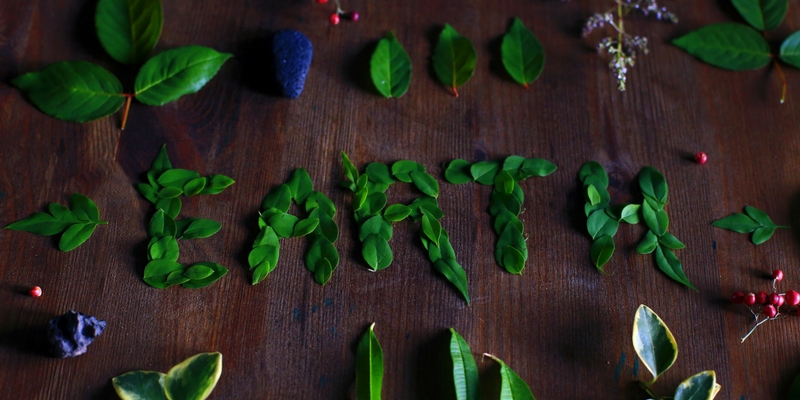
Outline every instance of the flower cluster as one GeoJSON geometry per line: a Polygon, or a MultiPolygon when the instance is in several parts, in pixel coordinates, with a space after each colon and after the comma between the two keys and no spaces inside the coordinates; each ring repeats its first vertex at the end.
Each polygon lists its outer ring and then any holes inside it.
{"type": "Polygon", "coordinates": [[[633,66],[638,50],[647,55],[648,51],[647,46],[648,42],[646,37],[629,35],[624,28],[624,17],[632,11],[636,10],[647,16],[653,15],[656,19],[674,23],[678,22],[677,16],[663,7],[659,6],[655,0],[615,0],[616,7],[609,10],[604,13],[597,13],[589,17],[585,23],[582,31],[585,38],[592,32],[607,25],[613,27],[617,33],[616,37],[611,36],[601,39],[597,46],[598,52],[607,51],[612,58],[608,66],[616,74],[619,91],[625,91],[628,68],[633,66]]]}
{"type": "Polygon", "coordinates": [[[754,332],[756,328],[765,322],[781,318],[791,313],[800,314],[800,293],[794,290],[790,290],[784,293],[777,293],[776,284],[783,279],[784,275],[783,270],[775,270],[772,274],[772,293],[768,294],[763,291],[745,294],[739,291],[735,292],[731,297],[732,303],[744,305],[748,309],[755,319],[755,324],[747,334],[742,338],[742,342],[754,332]]]}

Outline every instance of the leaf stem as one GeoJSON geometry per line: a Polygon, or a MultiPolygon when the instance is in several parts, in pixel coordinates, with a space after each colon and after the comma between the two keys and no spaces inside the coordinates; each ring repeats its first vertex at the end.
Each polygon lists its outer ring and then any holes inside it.
{"type": "Polygon", "coordinates": [[[131,102],[133,95],[131,94],[123,94],[126,98],[125,108],[123,113],[123,117],[121,125],[121,130],[124,130],[125,128],[129,112],[131,102]]]}
{"type": "Polygon", "coordinates": [[[639,381],[639,386],[652,398],[656,400],[660,400],[661,398],[653,393],[652,389],[650,387],[651,384],[655,382],[655,380],[652,382],[648,383],[641,381],[639,381]]]}
{"type": "Polygon", "coordinates": [[[776,59],[773,58],[773,63],[776,69],[777,70],[782,83],[782,92],[780,100],[780,104],[784,104],[786,96],[787,90],[787,83],[786,78],[782,70],[782,69],[776,59]]]}

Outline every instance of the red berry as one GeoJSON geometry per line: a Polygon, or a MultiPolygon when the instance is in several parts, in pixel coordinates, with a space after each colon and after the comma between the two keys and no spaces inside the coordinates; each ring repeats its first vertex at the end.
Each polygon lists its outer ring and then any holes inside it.
{"type": "Polygon", "coordinates": [[[340,17],[338,13],[335,13],[330,15],[329,20],[331,24],[335,25],[339,24],[340,20],[340,17]]]}
{"type": "Polygon", "coordinates": [[[765,292],[761,291],[756,294],[756,302],[759,304],[763,305],[767,303],[767,295],[765,292]]]}
{"type": "Polygon", "coordinates": [[[768,299],[768,303],[777,306],[775,307],[779,307],[784,304],[785,299],[782,295],[775,293],[773,293],[769,295],[768,299]]]}
{"type": "Polygon", "coordinates": [[[731,299],[734,304],[742,304],[744,301],[744,294],[741,292],[737,291],[732,295],[731,299]]]}
{"type": "Polygon", "coordinates": [[[315,1],[319,4],[325,4],[329,1],[327,0],[317,0],[315,1]]]}
{"type": "Polygon", "coordinates": [[[776,316],[777,312],[776,308],[772,305],[765,305],[762,311],[767,317],[771,318],[776,316]]]}
{"type": "Polygon", "coordinates": [[[359,20],[359,16],[358,12],[354,12],[345,13],[341,16],[344,16],[342,17],[348,20],[354,21],[354,22],[359,20]]]}
{"type": "Polygon", "coordinates": [[[695,160],[697,163],[702,165],[706,163],[707,161],[707,157],[706,153],[702,152],[698,152],[695,156],[695,160]]]}
{"type": "Polygon", "coordinates": [[[795,291],[793,290],[789,290],[784,295],[786,302],[789,306],[794,306],[800,304],[800,292],[795,291]]]}
{"type": "Polygon", "coordinates": [[[743,303],[748,306],[751,306],[755,304],[756,302],[756,295],[752,293],[748,293],[744,298],[744,299],[743,303]]]}
{"type": "Polygon", "coordinates": [[[40,297],[42,294],[42,289],[38,286],[33,286],[35,287],[31,288],[29,292],[30,296],[35,297],[40,297]]]}
{"type": "Polygon", "coordinates": [[[772,274],[772,277],[774,281],[780,281],[783,279],[784,275],[783,271],[779,269],[778,270],[774,270],[772,274]]]}

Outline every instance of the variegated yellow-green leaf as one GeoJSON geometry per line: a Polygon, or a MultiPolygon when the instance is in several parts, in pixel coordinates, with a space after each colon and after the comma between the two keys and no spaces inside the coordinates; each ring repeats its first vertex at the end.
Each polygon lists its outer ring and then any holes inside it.
{"type": "Polygon", "coordinates": [[[660,375],[672,366],[677,358],[678,351],[677,344],[674,337],[665,323],[648,307],[644,305],[640,305],[636,312],[634,320],[632,338],[634,349],[644,365],[653,374],[653,379],[650,383],[655,382],[660,375]]]}
{"type": "Polygon", "coordinates": [[[163,383],[165,374],[159,372],[149,371],[133,371],[117,376],[112,379],[112,384],[118,396],[123,400],[168,400],[164,392],[163,383]]]}
{"type": "Polygon", "coordinates": [[[715,371],[710,370],[701,372],[686,379],[678,387],[674,396],[674,400],[712,400],[721,387],[716,382],[715,371]]]}
{"type": "Polygon", "coordinates": [[[197,400],[205,400],[211,393],[218,381],[222,372],[222,354],[218,352],[212,353],[204,353],[198,354],[187,359],[172,368],[166,375],[164,379],[164,385],[165,391],[170,399],[197,400]]]}

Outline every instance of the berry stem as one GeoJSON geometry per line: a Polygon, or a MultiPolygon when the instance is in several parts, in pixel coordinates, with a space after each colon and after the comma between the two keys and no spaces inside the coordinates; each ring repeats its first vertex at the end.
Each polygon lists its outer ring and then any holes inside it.
{"type": "MultiPolygon", "coordinates": [[[[765,322],[770,320],[771,318],[768,317],[763,320],[762,320],[754,325],[748,333],[742,338],[740,343],[742,343],[754,332],[756,328],[765,322]]],[[[773,318],[771,319],[777,318],[777,316],[773,318]]]]}
{"type": "Polygon", "coordinates": [[[131,101],[133,96],[130,94],[123,94],[126,98],[125,108],[123,113],[123,117],[121,125],[121,130],[124,130],[125,128],[129,112],[131,101]]]}

